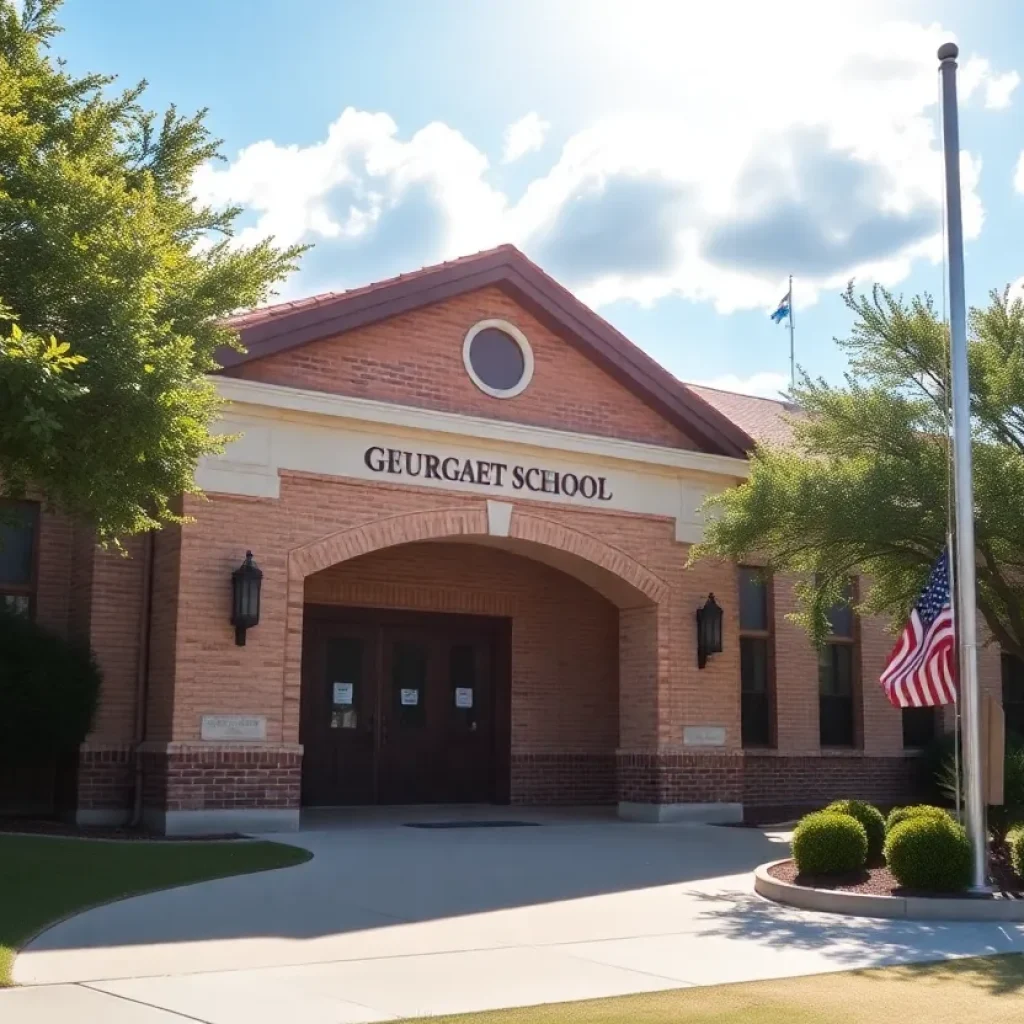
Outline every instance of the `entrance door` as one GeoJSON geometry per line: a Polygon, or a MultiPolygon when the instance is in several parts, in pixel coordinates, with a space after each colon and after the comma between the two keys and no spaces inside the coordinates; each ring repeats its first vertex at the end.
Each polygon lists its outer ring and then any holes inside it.
{"type": "Polygon", "coordinates": [[[300,721],[300,739],[304,746],[302,785],[302,802],[308,805],[368,804],[375,801],[375,741],[377,720],[376,665],[377,648],[375,632],[369,625],[310,619],[304,631],[303,664],[303,686],[300,721]]]}
{"type": "Polygon", "coordinates": [[[507,650],[501,621],[459,616],[423,615],[343,609],[307,608],[303,656],[302,741],[305,746],[303,773],[304,804],[489,802],[499,797],[496,732],[498,651],[507,650]]]}

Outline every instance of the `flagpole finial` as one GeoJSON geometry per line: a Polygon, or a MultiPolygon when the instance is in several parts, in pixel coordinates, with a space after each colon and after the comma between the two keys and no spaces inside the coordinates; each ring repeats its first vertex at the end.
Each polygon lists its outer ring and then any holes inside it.
{"type": "Polygon", "coordinates": [[[941,45],[937,52],[938,59],[942,61],[949,60],[954,60],[958,57],[959,51],[957,45],[953,42],[948,42],[941,45]]]}

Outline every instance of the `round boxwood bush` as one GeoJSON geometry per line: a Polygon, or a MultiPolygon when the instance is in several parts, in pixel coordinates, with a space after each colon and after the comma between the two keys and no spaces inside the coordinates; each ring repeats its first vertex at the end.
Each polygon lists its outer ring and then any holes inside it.
{"type": "Polygon", "coordinates": [[[792,843],[792,854],[799,873],[806,875],[843,874],[863,868],[866,860],[868,845],[867,834],[862,824],[850,815],[828,810],[811,813],[800,820],[794,832],[792,843]]]}
{"type": "Polygon", "coordinates": [[[936,817],[952,821],[952,817],[947,810],[931,805],[921,804],[895,808],[889,814],[885,823],[885,830],[887,835],[899,824],[913,817],[936,817]]]}
{"type": "Polygon", "coordinates": [[[19,760],[25,756],[56,754],[75,749],[88,732],[97,702],[100,684],[100,672],[90,652],[54,634],[23,616],[0,609],[0,760],[19,760]]]}
{"type": "Polygon", "coordinates": [[[1018,825],[1007,832],[1005,840],[1012,868],[1018,877],[1024,880],[1024,825],[1018,825]]]}
{"type": "Polygon", "coordinates": [[[829,805],[826,810],[850,815],[864,827],[868,839],[867,859],[868,863],[877,861],[881,857],[886,833],[886,820],[879,810],[872,805],[863,801],[855,800],[839,800],[829,805]]]}
{"type": "Polygon", "coordinates": [[[953,892],[966,888],[970,881],[972,860],[970,844],[964,829],[947,816],[919,815],[910,817],[896,825],[887,836],[884,852],[889,869],[900,885],[906,888],[931,892],[953,892]]]}

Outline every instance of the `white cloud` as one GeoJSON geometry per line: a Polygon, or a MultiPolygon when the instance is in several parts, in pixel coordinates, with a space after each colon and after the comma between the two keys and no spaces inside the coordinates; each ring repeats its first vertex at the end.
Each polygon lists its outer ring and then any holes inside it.
{"type": "Polygon", "coordinates": [[[506,128],[504,135],[503,163],[511,163],[531,152],[538,150],[542,147],[550,128],[550,123],[544,120],[535,112],[530,112],[506,128]]]}
{"type": "Polygon", "coordinates": [[[1020,301],[1024,302],[1024,275],[1015,281],[1010,286],[1008,298],[1010,302],[1020,301]]]}
{"type": "Polygon", "coordinates": [[[964,100],[968,100],[976,92],[984,94],[984,106],[989,109],[1004,109],[1010,105],[1012,95],[1020,82],[1020,77],[1017,71],[1013,70],[1000,74],[995,73],[987,59],[979,57],[972,57],[964,63],[960,72],[959,93],[964,100]]]}
{"type": "Polygon", "coordinates": [[[788,391],[789,379],[786,375],[772,372],[761,372],[744,377],[734,374],[726,374],[703,380],[697,380],[690,383],[717,389],[779,400],[782,392],[788,391]]]}
{"type": "MultiPolygon", "coordinates": [[[[743,5],[743,32],[735,32],[735,6],[593,0],[579,63],[622,78],[633,91],[618,115],[595,119],[568,138],[558,158],[517,196],[507,196],[490,183],[489,158],[455,128],[435,122],[409,134],[385,114],[346,109],[316,144],[298,147],[267,140],[248,146],[230,164],[207,167],[196,177],[196,193],[212,203],[241,203],[253,221],[240,237],[246,241],[273,233],[281,242],[316,242],[288,292],[299,293],[357,284],[508,241],[516,244],[584,299],[598,306],[622,299],[648,304],[668,296],[711,302],[721,312],[774,306],[792,272],[801,306],[854,277],[894,284],[906,277],[917,260],[941,260],[941,141],[936,118],[936,48],[951,37],[941,26],[888,21],[867,1],[843,9],[807,0],[771,5],[743,5]],[[780,22],[787,24],[787,59],[765,64],[764,39],[776,38],[780,22]],[[678,39],[701,39],[680,62],[678,39]]],[[[962,93],[994,107],[1006,105],[1016,83],[1016,72],[994,72],[983,56],[968,61],[962,72],[962,93]]],[[[978,236],[985,216],[977,189],[982,162],[968,151],[961,154],[965,236],[978,236]]],[[[532,112],[506,132],[505,159],[543,142],[544,123],[532,112]]],[[[1016,185],[1024,191],[1024,159],[1016,185]]]]}

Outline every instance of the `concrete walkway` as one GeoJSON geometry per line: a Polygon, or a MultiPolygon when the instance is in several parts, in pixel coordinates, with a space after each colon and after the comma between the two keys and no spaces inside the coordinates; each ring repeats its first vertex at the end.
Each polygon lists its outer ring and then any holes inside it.
{"type": "Polygon", "coordinates": [[[487,818],[541,822],[536,827],[435,830],[405,827],[405,822],[451,818],[437,810],[351,816],[350,820],[306,820],[306,830],[286,840],[314,851],[315,859],[297,868],[224,880],[143,896],[87,912],[46,932],[17,959],[14,974],[22,989],[0,992],[0,1020],[14,1024],[75,1020],[77,1024],[180,1024],[184,1019],[215,1024],[262,1024],[289,1019],[308,1024],[339,1024],[478,1010],[1024,949],[1024,926],[860,920],[799,912],[764,902],[752,894],[751,868],[784,852],[784,836],[739,828],[626,824],[589,815],[529,814],[517,809],[493,808],[474,812],[487,818]]]}

